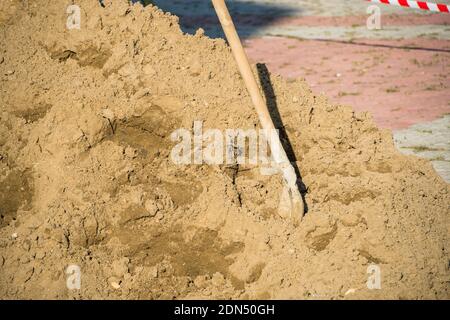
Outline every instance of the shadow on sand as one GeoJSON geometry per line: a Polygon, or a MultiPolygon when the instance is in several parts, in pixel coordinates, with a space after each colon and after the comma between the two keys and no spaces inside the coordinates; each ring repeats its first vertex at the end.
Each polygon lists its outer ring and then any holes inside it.
{"type": "Polygon", "coordinates": [[[308,211],[308,207],[305,199],[305,195],[307,191],[307,188],[303,182],[300,171],[296,163],[297,159],[295,153],[284,126],[282,118],[279,112],[276,95],[273,88],[269,71],[265,64],[257,64],[258,75],[266,100],[267,106],[273,122],[277,130],[279,130],[279,135],[283,146],[288,156],[289,160],[293,166],[298,177],[297,182],[297,186],[302,196],[303,201],[305,210],[305,215],[308,211]]]}

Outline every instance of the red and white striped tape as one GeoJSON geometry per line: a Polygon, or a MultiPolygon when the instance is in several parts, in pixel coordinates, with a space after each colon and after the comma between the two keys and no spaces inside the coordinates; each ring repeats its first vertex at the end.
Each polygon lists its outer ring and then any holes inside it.
{"type": "Polygon", "coordinates": [[[433,3],[429,2],[422,1],[402,0],[366,0],[368,1],[378,3],[393,5],[413,8],[431,11],[436,12],[442,12],[449,13],[450,11],[450,5],[433,3]]]}

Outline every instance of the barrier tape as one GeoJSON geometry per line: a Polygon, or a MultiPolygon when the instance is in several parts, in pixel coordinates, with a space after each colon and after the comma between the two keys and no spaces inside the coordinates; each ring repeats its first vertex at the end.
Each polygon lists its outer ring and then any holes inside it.
{"type": "Polygon", "coordinates": [[[436,12],[440,12],[449,13],[450,11],[450,5],[433,3],[429,2],[422,1],[404,0],[366,0],[368,1],[378,3],[400,6],[413,8],[425,10],[436,12]]]}

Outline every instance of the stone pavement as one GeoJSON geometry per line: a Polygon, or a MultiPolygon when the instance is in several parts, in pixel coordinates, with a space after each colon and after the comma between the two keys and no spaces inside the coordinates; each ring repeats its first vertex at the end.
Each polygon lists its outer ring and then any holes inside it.
{"type": "MultiPolygon", "coordinates": [[[[449,143],[450,125],[450,81],[448,77],[450,69],[450,14],[432,14],[425,11],[378,4],[381,11],[381,30],[368,30],[366,23],[368,17],[367,8],[374,4],[361,0],[227,0],[250,59],[254,62],[266,63],[270,71],[288,78],[304,77],[317,94],[324,94],[335,103],[353,106],[356,111],[369,111],[379,127],[393,129],[396,143],[401,152],[430,159],[436,169],[445,180],[450,183],[450,147],[449,143]]],[[[223,37],[221,29],[209,0],[153,0],[156,5],[179,16],[183,31],[193,33],[201,26],[210,37],[223,37]]],[[[449,0],[429,1],[450,4],[449,0]]]]}
{"type": "Polygon", "coordinates": [[[407,129],[394,132],[394,140],[398,148],[404,153],[409,155],[413,155],[429,159],[431,160],[436,171],[448,182],[450,182],[450,172],[449,168],[450,160],[450,115],[445,115],[444,117],[431,122],[427,122],[414,125],[407,129]]]}

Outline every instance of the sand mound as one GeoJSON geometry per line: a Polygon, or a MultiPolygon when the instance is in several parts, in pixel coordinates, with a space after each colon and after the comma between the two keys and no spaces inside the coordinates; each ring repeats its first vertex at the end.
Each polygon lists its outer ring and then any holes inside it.
{"type": "Polygon", "coordinates": [[[66,30],[66,2],[39,0],[26,4],[21,1],[3,1],[0,5],[0,84],[0,212],[0,298],[7,298],[291,298],[449,298],[449,185],[441,180],[427,161],[401,155],[395,150],[390,132],[380,131],[366,114],[355,114],[350,107],[330,105],[325,97],[314,95],[302,79],[290,83],[276,77],[262,79],[271,104],[277,105],[305,184],[308,214],[298,227],[279,217],[277,211],[283,187],[280,175],[263,175],[258,166],[177,165],[169,158],[173,145],[170,135],[177,128],[192,128],[193,121],[203,121],[204,128],[258,128],[258,120],[229,50],[224,41],[205,38],[200,29],[195,36],[183,35],[174,16],[163,13],[155,7],[129,6],[126,1],[107,1],[104,9],[91,0],[77,1],[82,9],[81,30],[66,30]],[[71,264],[81,268],[81,290],[67,290],[65,270],[71,264]],[[367,269],[373,263],[381,269],[381,290],[369,290],[367,269]]]}

